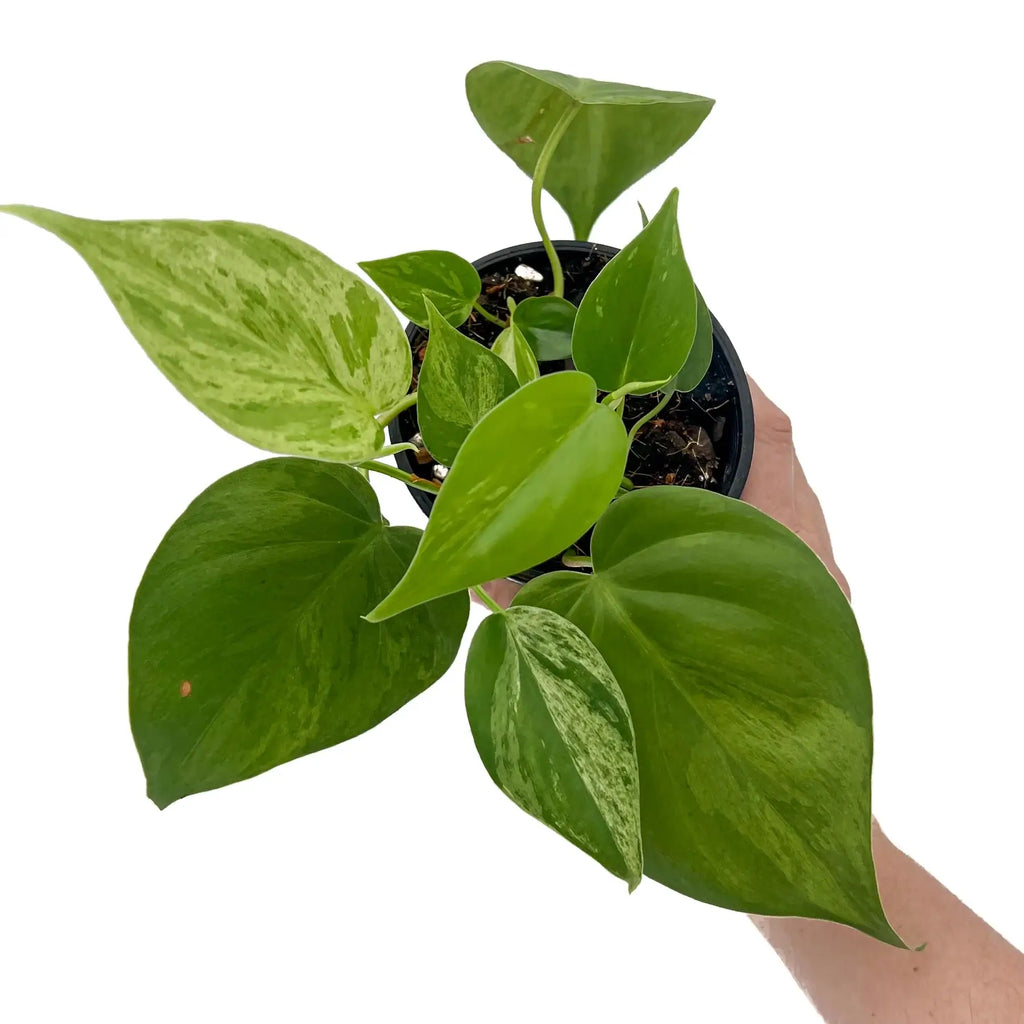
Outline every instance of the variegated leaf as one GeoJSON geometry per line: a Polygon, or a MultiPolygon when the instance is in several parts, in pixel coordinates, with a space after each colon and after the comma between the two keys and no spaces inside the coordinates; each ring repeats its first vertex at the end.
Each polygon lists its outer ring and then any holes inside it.
{"type": "Polygon", "coordinates": [[[537,359],[524,334],[514,323],[504,329],[494,343],[492,351],[502,359],[513,371],[520,384],[525,384],[541,376],[537,359]]]}
{"type": "Polygon", "coordinates": [[[411,352],[399,321],[376,290],[305,243],[269,228],[236,222],[164,221],[100,221],[81,219],[34,207],[10,206],[1,208],[52,232],[77,251],[98,277],[127,326],[157,366],[184,396],[223,428],[246,441],[269,451],[347,462],[365,459],[383,447],[383,432],[374,416],[396,403],[408,390],[411,374],[411,352]]]}
{"type": "Polygon", "coordinates": [[[601,654],[577,626],[548,609],[518,606],[487,618],[474,637],[466,663],[466,706],[477,750],[492,779],[514,802],[579,847],[634,889],[642,876],[638,772],[632,724],[623,693],[601,654]]]}

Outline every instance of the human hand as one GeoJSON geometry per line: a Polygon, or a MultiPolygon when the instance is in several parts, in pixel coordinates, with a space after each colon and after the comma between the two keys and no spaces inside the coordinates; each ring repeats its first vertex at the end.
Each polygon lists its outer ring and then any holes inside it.
{"type": "MultiPolygon", "coordinates": [[[[754,453],[742,500],[756,507],[793,531],[815,552],[837,581],[848,599],[850,595],[847,581],[835,563],[828,531],[819,501],[809,485],[795,451],[791,422],[786,414],[770,401],[754,380],[748,377],[754,410],[755,430],[754,453]]],[[[503,579],[484,584],[483,589],[503,608],[508,607],[521,585],[511,580],[503,579]]]]}

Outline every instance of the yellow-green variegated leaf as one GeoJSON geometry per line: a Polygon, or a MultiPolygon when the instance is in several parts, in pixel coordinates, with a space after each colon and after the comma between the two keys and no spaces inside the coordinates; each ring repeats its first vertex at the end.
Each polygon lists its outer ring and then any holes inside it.
{"type": "Polygon", "coordinates": [[[129,700],[132,728],[152,799],[161,807],[187,795],[246,779],[284,762],[340,742],[372,728],[425,689],[448,669],[457,651],[468,616],[468,595],[454,594],[374,626],[362,618],[405,572],[422,532],[384,523],[372,486],[352,467],[306,459],[281,458],[265,460],[227,475],[198,496],[167,533],[147,567],[136,596],[129,631],[129,700]]]}
{"type": "Polygon", "coordinates": [[[789,530],[745,503],[696,488],[663,486],[640,489],[616,501],[596,525],[592,539],[593,574],[553,573],[528,583],[515,603],[549,608],[576,623],[598,648],[625,693],[635,730],[640,779],[645,874],[693,898],[749,913],[820,918],[848,924],[893,945],[902,946],[881,906],[872,860],[870,794],[872,743],[869,671],[854,616],[840,588],[814,553],[789,530]]]}
{"type": "Polygon", "coordinates": [[[548,609],[520,606],[487,618],[475,634],[466,663],[466,704],[470,725],[480,757],[495,783],[520,807],[561,834],[635,889],[642,875],[639,788],[633,729],[623,693],[600,653],[577,626],[548,609]]]}
{"type": "Polygon", "coordinates": [[[701,96],[576,77],[501,61],[490,61],[474,68],[467,74],[466,89],[470,107],[487,136],[526,173],[532,177],[543,146],[564,116],[573,118],[552,155],[543,185],[569,215],[576,238],[586,239],[599,214],[626,189],[673,154],[693,135],[710,111],[714,101],[701,96]]]}
{"type": "Polygon", "coordinates": [[[153,361],[183,395],[227,431],[265,450],[342,462],[361,461],[381,449],[384,435],[374,415],[388,409],[408,391],[411,374],[411,352],[400,323],[378,292],[307,244],[266,227],[236,222],[87,220],[33,207],[0,207],[53,233],[77,251],[96,274],[125,323],[153,361]]]}
{"type": "Polygon", "coordinates": [[[418,382],[417,416],[421,434],[426,447],[436,460],[446,466],[452,465],[459,450],[472,428],[493,408],[517,389],[519,384],[513,371],[504,360],[487,348],[467,337],[448,323],[428,297],[426,303],[429,320],[429,338],[418,382]]]}
{"type": "Polygon", "coordinates": [[[464,323],[481,291],[479,274],[471,263],[454,253],[440,250],[424,250],[373,261],[360,262],[359,266],[374,282],[404,315],[419,326],[428,327],[429,320],[426,303],[428,299],[454,327],[464,323]]]}

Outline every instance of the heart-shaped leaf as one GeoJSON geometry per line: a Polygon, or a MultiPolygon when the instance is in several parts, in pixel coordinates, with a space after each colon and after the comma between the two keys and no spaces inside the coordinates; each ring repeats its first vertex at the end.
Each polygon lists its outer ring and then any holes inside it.
{"type": "Polygon", "coordinates": [[[854,616],[840,589],[813,552],[791,532],[745,503],[698,489],[663,486],[635,491],[616,501],[596,527],[592,538],[593,576],[558,572],[529,583],[515,601],[548,608],[576,623],[598,647],[625,693],[635,728],[640,776],[645,874],[696,899],[746,912],[821,918],[849,924],[894,945],[901,945],[880,906],[871,853],[870,774],[872,749],[871,698],[867,665],[854,616]]]}
{"type": "Polygon", "coordinates": [[[526,173],[532,178],[539,154],[552,130],[571,107],[577,112],[554,152],[543,185],[569,215],[576,238],[587,238],[599,214],[622,192],[669,157],[693,135],[712,108],[714,101],[705,97],[580,78],[496,60],[475,67],[467,74],[466,87],[470,107],[487,136],[526,173]]]}
{"type": "Polygon", "coordinates": [[[526,385],[487,414],[467,437],[436,499],[419,550],[402,581],[368,616],[370,621],[379,621],[438,596],[522,571],[564,551],[594,523],[617,492],[623,473],[628,447],[622,420],[609,407],[597,403],[594,381],[585,374],[573,371],[550,374],[526,385]]]}
{"type": "Polygon", "coordinates": [[[401,312],[419,326],[428,327],[429,321],[425,300],[429,299],[451,325],[458,326],[465,322],[481,290],[480,277],[472,264],[456,254],[440,250],[425,250],[358,264],[401,312]]]}
{"type": "Polygon", "coordinates": [[[539,361],[556,361],[568,359],[571,355],[572,335],[577,309],[571,302],[558,296],[548,295],[529,297],[517,304],[512,315],[512,323],[520,329],[539,361]]]}
{"type": "Polygon", "coordinates": [[[513,371],[520,384],[525,384],[541,376],[536,356],[522,332],[514,323],[503,330],[490,350],[502,359],[513,371]]]}
{"type": "Polygon", "coordinates": [[[389,408],[409,390],[412,355],[398,319],[376,291],[311,247],[285,234],[261,226],[231,222],[167,221],[97,221],[81,219],[33,207],[0,207],[52,232],[79,252],[99,279],[125,323],[153,361],[183,395],[225,430],[266,450],[346,462],[361,461],[381,449],[384,435],[374,415],[389,408]]]}
{"type": "Polygon", "coordinates": [[[693,344],[684,364],[677,375],[667,386],[666,390],[673,390],[681,392],[690,392],[698,386],[707,374],[713,355],[713,324],[710,312],[699,290],[696,290],[696,327],[693,344]]]}
{"type": "Polygon", "coordinates": [[[162,808],[178,798],[248,778],[286,761],[348,739],[376,725],[439,678],[454,660],[468,616],[467,594],[453,594],[380,624],[370,624],[360,617],[383,597],[407,568],[421,534],[417,529],[384,525],[372,487],[351,467],[299,459],[273,459],[251,465],[219,480],[193,502],[160,543],[141,581],[131,616],[129,654],[131,723],[152,799],[162,808]]]}
{"type": "Polygon", "coordinates": [[[607,263],[586,292],[576,317],[572,341],[572,356],[576,367],[594,377],[599,388],[610,393],[634,381],[667,381],[679,372],[691,350],[696,326],[696,300],[694,284],[682,250],[677,221],[678,190],[674,190],[641,233],[607,263]]]}
{"type": "Polygon", "coordinates": [[[580,629],[561,616],[545,609],[522,606],[488,617],[475,634],[466,663],[466,707],[479,755],[495,783],[518,805],[575,844],[635,889],[642,875],[639,793],[634,737],[629,713],[620,687],[598,651],[580,629]]]}
{"type": "Polygon", "coordinates": [[[425,446],[440,464],[451,466],[459,450],[472,428],[497,404],[517,390],[519,384],[513,371],[499,356],[450,326],[427,298],[430,330],[427,347],[419,377],[417,407],[418,422],[425,446]]]}

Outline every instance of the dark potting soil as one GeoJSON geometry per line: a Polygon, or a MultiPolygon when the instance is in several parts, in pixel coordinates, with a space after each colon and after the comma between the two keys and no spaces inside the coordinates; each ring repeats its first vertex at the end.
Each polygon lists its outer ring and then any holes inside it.
{"type": "MultiPolygon", "coordinates": [[[[635,486],[666,485],[694,486],[721,492],[729,482],[722,480],[736,418],[737,390],[729,365],[716,344],[711,366],[702,383],[692,393],[677,393],[660,414],[642,427],[635,438],[627,460],[626,475],[635,486]]],[[[490,273],[482,275],[481,305],[496,317],[507,318],[509,296],[517,302],[531,296],[548,294],[551,289],[550,264],[542,253],[530,259],[528,266],[543,276],[539,282],[515,273],[521,261],[514,256],[490,273]]],[[[585,252],[561,253],[566,298],[578,306],[587,288],[612,256],[595,248],[585,252]]],[[[459,330],[490,349],[502,330],[474,311],[459,330]]],[[[658,394],[626,397],[623,420],[627,429],[654,407],[662,396],[658,394]]],[[[418,376],[427,345],[427,331],[418,328],[410,339],[413,356],[413,389],[418,385],[418,376]]],[[[426,451],[417,454],[414,472],[428,480],[435,478],[436,464],[426,451]]],[[[400,414],[398,425],[403,438],[411,437],[419,430],[414,407],[400,414]]],[[[520,574],[522,580],[565,568],[559,556],[520,574]]],[[[540,363],[542,374],[573,368],[570,360],[540,363]]],[[[590,531],[573,546],[580,554],[590,554],[590,531]]]]}

